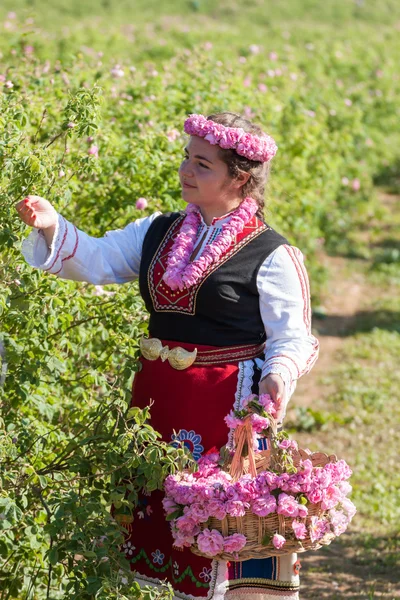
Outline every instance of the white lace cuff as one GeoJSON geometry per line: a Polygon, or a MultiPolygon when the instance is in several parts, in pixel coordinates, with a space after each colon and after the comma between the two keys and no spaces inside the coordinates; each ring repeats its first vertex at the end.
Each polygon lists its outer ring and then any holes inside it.
{"type": "Polygon", "coordinates": [[[78,241],[78,235],[75,227],[70,223],[61,215],[57,212],[58,216],[51,246],[49,250],[43,231],[40,229],[32,229],[28,237],[22,241],[21,251],[25,259],[31,266],[56,274],[60,272],[64,261],[74,256],[76,252],[78,241]]]}
{"type": "Polygon", "coordinates": [[[271,373],[275,373],[280,375],[284,382],[287,392],[290,392],[292,386],[293,380],[292,374],[289,367],[285,363],[277,361],[271,360],[267,360],[264,364],[262,368],[262,373],[261,377],[263,378],[267,375],[271,373]]]}

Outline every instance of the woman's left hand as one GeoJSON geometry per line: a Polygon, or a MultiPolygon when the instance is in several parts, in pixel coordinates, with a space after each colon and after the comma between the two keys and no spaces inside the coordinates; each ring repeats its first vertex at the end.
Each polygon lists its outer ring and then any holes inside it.
{"type": "Polygon", "coordinates": [[[280,423],[282,422],[282,417],[284,408],[285,396],[286,391],[284,382],[282,378],[279,374],[274,373],[270,373],[264,378],[260,381],[259,386],[259,394],[269,394],[274,402],[277,409],[277,422],[280,423]]]}

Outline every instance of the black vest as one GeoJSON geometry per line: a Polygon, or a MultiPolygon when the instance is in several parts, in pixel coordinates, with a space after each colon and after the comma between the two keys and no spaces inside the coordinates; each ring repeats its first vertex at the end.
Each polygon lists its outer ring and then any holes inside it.
{"type": "Polygon", "coordinates": [[[139,280],[140,292],[150,314],[149,335],[161,339],[223,347],[238,344],[257,344],[267,340],[259,308],[259,298],[256,279],[259,268],[266,258],[281,244],[288,244],[288,240],[255,216],[245,232],[242,241],[234,246],[227,259],[223,257],[218,265],[205,273],[201,281],[187,291],[183,292],[184,298],[177,305],[177,300],[182,294],[174,294],[161,278],[166,266],[167,251],[173,242],[174,233],[178,232],[184,213],[163,213],[153,221],[146,234],[143,244],[139,280]]]}

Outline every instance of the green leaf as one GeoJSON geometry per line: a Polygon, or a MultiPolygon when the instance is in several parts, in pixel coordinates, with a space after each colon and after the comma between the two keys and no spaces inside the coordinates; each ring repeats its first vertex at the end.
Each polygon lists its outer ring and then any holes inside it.
{"type": "Polygon", "coordinates": [[[183,513],[182,509],[179,509],[173,512],[174,513],[169,514],[165,517],[167,521],[171,521],[180,517],[183,513]]]}

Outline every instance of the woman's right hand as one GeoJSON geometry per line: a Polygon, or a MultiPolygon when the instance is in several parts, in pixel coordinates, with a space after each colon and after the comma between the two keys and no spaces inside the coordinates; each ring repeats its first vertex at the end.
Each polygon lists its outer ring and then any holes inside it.
{"type": "Polygon", "coordinates": [[[57,220],[57,212],[50,202],[39,196],[29,195],[15,205],[17,211],[19,216],[23,222],[32,227],[45,230],[55,227],[57,220]]]}

